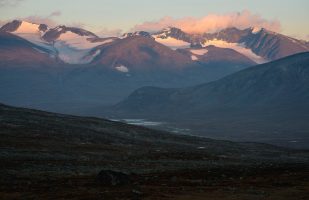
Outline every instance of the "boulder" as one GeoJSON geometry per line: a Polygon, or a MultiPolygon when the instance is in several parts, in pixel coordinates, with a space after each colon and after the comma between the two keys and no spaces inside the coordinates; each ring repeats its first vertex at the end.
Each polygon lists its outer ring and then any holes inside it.
{"type": "Polygon", "coordinates": [[[126,185],[130,183],[130,176],[127,174],[120,172],[109,170],[104,170],[100,171],[96,178],[97,182],[98,182],[102,185],[107,186],[117,186],[126,185]]]}

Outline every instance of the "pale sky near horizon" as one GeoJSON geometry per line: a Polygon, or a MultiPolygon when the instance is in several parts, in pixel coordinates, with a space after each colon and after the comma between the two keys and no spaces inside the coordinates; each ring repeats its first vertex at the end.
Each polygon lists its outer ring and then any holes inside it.
{"type": "Polygon", "coordinates": [[[51,0],[0,0],[0,20],[2,23],[13,19],[35,17],[38,19],[48,20],[52,21],[56,24],[78,25],[95,32],[104,31],[115,31],[120,29],[125,32],[130,30],[136,25],[148,21],[155,21],[167,16],[177,19],[189,17],[202,18],[211,14],[220,15],[225,15],[240,12],[245,10],[250,12],[253,15],[258,15],[267,21],[279,21],[281,25],[281,32],[291,36],[309,40],[309,0],[295,0],[291,1],[287,0],[225,0],[177,0],[173,1],[161,0],[132,0],[128,1],[120,0],[51,0]]]}

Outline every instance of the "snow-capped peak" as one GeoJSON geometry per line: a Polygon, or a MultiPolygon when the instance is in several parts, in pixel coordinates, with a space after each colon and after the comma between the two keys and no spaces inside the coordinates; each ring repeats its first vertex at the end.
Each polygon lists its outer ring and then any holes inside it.
{"type": "Polygon", "coordinates": [[[56,56],[66,63],[73,64],[83,64],[91,62],[94,58],[100,54],[100,50],[94,48],[108,43],[112,43],[115,39],[107,38],[100,38],[91,32],[80,28],[72,27],[67,27],[63,25],[50,29],[46,25],[42,24],[31,23],[26,21],[21,21],[15,20],[12,22],[7,24],[1,28],[1,31],[9,32],[22,38],[41,48],[32,47],[42,53],[41,49],[44,49],[44,52],[48,52],[52,58],[56,56]]]}
{"type": "Polygon", "coordinates": [[[142,31],[136,31],[138,32],[128,33],[124,33],[120,38],[122,39],[135,36],[152,37],[151,36],[148,32],[142,31]]]}
{"type": "Polygon", "coordinates": [[[188,48],[192,45],[191,44],[190,42],[183,39],[185,37],[186,33],[185,33],[180,29],[172,27],[167,27],[161,31],[154,34],[152,36],[156,41],[175,50],[178,49],[188,48]]]}
{"type": "Polygon", "coordinates": [[[58,26],[54,29],[59,32],[60,32],[64,30],[64,26],[58,26]]]}
{"type": "Polygon", "coordinates": [[[169,33],[171,33],[173,28],[174,27],[167,27],[163,29],[162,32],[169,33]]]}
{"type": "Polygon", "coordinates": [[[21,34],[38,34],[38,33],[42,34],[49,30],[48,26],[44,24],[30,23],[32,22],[17,20],[13,20],[13,21],[6,24],[1,28],[1,31],[12,32],[10,33],[21,34]]]}
{"type": "Polygon", "coordinates": [[[42,35],[49,30],[49,27],[47,25],[43,24],[38,24],[25,21],[21,21],[21,25],[19,27],[15,32],[16,33],[40,33],[42,35]]]}
{"type": "Polygon", "coordinates": [[[158,32],[153,34],[154,35],[155,35],[162,38],[171,36],[172,37],[177,38],[181,35],[185,34],[181,29],[173,27],[167,27],[158,32]]]}
{"type": "Polygon", "coordinates": [[[1,28],[1,30],[9,32],[22,38],[40,47],[45,49],[53,54],[55,52],[52,46],[41,37],[49,30],[46,24],[38,24],[25,21],[23,21],[15,20],[5,25],[1,28]]]}
{"type": "Polygon", "coordinates": [[[13,32],[16,33],[36,33],[40,32],[39,27],[40,25],[24,21],[22,21],[21,24],[16,31],[13,32]]]}
{"type": "Polygon", "coordinates": [[[251,30],[253,31],[250,31],[254,34],[260,33],[259,32],[263,29],[260,27],[252,27],[251,30]]]}

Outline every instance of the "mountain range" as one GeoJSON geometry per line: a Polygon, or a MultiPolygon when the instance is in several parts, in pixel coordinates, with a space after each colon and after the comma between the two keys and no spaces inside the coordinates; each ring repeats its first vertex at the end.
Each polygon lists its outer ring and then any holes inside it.
{"type": "Polygon", "coordinates": [[[249,28],[241,31],[235,28],[228,28],[217,33],[191,34],[186,33],[179,29],[171,27],[155,33],[142,32],[128,33],[120,37],[101,38],[90,31],[75,27],[59,26],[51,28],[44,24],[39,24],[23,21],[14,20],[0,28],[0,101],[12,105],[36,108],[67,113],[82,114],[86,110],[107,104],[112,104],[122,99],[138,88],[145,86],[170,87],[174,88],[191,86],[219,79],[227,75],[254,65],[267,62],[293,54],[308,51],[308,43],[263,29],[249,28]]]}
{"type": "Polygon", "coordinates": [[[242,30],[235,28],[228,28],[220,31],[216,33],[193,34],[188,34],[176,28],[168,28],[158,33],[153,35],[158,41],[168,44],[168,40],[176,40],[180,41],[185,42],[191,47],[200,48],[207,46],[212,45],[223,48],[228,48],[233,49],[249,58],[259,64],[269,61],[274,60],[288,56],[296,53],[308,51],[308,43],[305,41],[299,40],[277,33],[261,28],[252,27],[242,30]]]}
{"type": "MultiPolygon", "coordinates": [[[[2,35],[8,39],[16,37],[31,43],[33,50],[36,50],[38,54],[47,53],[50,58],[68,64],[101,64],[105,66],[113,67],[117,69],[117,65],[124,65],[127,63],[129,68],[143,67],[147,68],[151,61],[159,56],[163,59],[155,66],[162,67],[184,67],[190,65],[190,61],[194,61],[203,63],[213,59],[208,55],[209,49],[205,47],[217,47],[216,52],[225,51],[228,49],[235,50],[228,53],[235,55],[239,61],[245,61],[250,64],[267,62],[301,52],[305,52],[309,50],[308,42],[299,40],[263,29],[251,28],[240,30],[236,28],[228,28],[216,33],[192,34],[188,34],[177,28],[170,27],[156,33],[143,32],[127,33],[120,37],[101,38],[89,31],[80,28],[68,27],[61,25],[54,28],[50,28],[44,24],[37,24],[24,21],[14,20],[0,28],[2,35]],[[163,47],[167,47],[176,51],[169,51],[163,47]],[[136,57],[128,58],[133,52],[136,57]],[[165,60],[168,54],[169,62],[165,60]]],[[[220,61],[225,61],[223,56],[220,61]]],[[[2,61],[6,60],[3,55],[2,61]]],[[[11,50],[10,48],[0,50],[11,50]]]]}

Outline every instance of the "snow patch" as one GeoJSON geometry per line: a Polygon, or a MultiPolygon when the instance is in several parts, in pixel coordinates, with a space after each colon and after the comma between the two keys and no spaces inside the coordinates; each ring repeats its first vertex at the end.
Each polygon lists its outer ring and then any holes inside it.
{"type": "Polygon", "coordinates": [[[242,54],[250,59],[255,62],[259,64],[265,63],[268,61],[262,57],[257,55],[250,49],[246,48],[246,47],[242,42],[241,44],[237,43],[229,43],[223,40],[219,40],[215,39],[214,40],[210,40],[206,41],[203,43],[203,47],[206,47],[211,45],[222,48],[229,48],[234,50],[242,54]]]}
{"type": "Polygon", "coordinates": [[[23,21],[22,22],[20,26],[19,26],[17,30],[12,33],[36,33],[40,32],[39,30],[39,26],[40,25],[31,23],[23,21]]]}
{"type": "Polygon", "coordinates": [[[96,51],[92,56],[93,56],[93,58],[97,56],[101,53],[101,50],[99,49],[97,50],[96,51]]]}
{"type": "Polygon", "coordinates": [[[255,34],[259,33],[260,32],[262,28],[258,27],[253,27],[252,29],[252,33],[255,34]]]}
{"type": "Polygon", "coordinates": [[[129,71],[129,70],[126,66],[122,65],[115,67],[116,69],[117,70],[124,73],[128,73],[129,71]]]}
{"type": "Polygon", "coordinates": [[[179,49],[183,49],[188,48],[192,45],[191,44],[182,40],[180,40],[170,37],[165,38],[161,38],[160,35],[155,35],[153,36],[155,40],[155,41],[169,47],[174,50],[179,49]]]}
{"type": "Polygon", "coordinates": [[[206,49],[193,49],[189,51],[192,53],[192,54],[202,56],[208,53],[208,50],[206,49]]]}
{"type": "Polygon", "coordinates": [[[33,47],[33,49],[41,53],[46,54],[47,54],[47,53],[37,48],[33,47]]]}
{"type": "Polygon", "coordinates": [[[62,27],[58,27],[55,29],[59,32],[60,32],[64,29],[62,27]]]}
{"type": "Polygon", "coordinates": [[[190,52],[192,53],[191,58],[194,62],[195,61],[198,60],[198,56],[202,56],[208,53],[208,50],[206,49],[191,49],[190,52]]]}
{"type": "Polygon", "coordinates": [[[98,49],[92,54],[88,55],[87,56],[83,58],[83,63],[89,63],[102,52],[100,51],[102,50],[98,49]]]}
{"type": "Polygon", "coordinates": [[[120,37],[118,38],[123,39],[130,37],[137,36],[146,36],[149,34],[147,32],[139,31],[138,32],[130,33],[126,33],[124,34],[120,37]]]}
{"type": "Polygon", "coordinates": [[[59,41],[64,42],[69,46],[76,49],[88,49],[96,47],[96,46],[112,42],[114,41],[113,39],[109,39],[101,42],[92,42],[87,39],[90,37],[86,36],[81,36],[77,34],[70,31],[60,35],[60,37],[56,40],[59,41]]]}
{"type": "Polygon", "coordinates": [[[89,50],[81,50],[75,49],[66,44],[65,42],[61,41],[57,41],[54,45],[58,52],[58,57],[63,61],[70,64],[83,64],[89,62],[88,60],[84,59],[83,59],[89,52],[89,50]]]}
{"type": "Polygon", "coordinates": [[[194,61],[198,60],[198,57],[194,55],[191,55],[191,59],[194,61]]]}
{"type": "Polygon", "coordinates": [[[168,35],[172,32],[171,31],[168,27],[167,29],[164,29],[162,33],[158,34],[160,33],[156,34],[151,35],[155,38],[161,38],[161,39],[169,37],[168,35]]]}
{"type": "Polygon", "coordinates": [[[168,28],[164,28],[163,31],[165,33],[170,34],[171,33],[171,29],[173,28],[169,27],[166,27],[168,28]]]}
{"type": "Polygon", "coordinates": [[[88,36],[81,36],[70,31],[67,32],[62,34],[61,34],[54,44],[55,48],[57,49],[59,58],[65,62],[71,64],[86,64],[92,61],[96,56],[100,54],[99,50],[92,56],[87,56],[90,52],[92,48],[105,44],[110,43],[114,41],[113,39],[109,39],[99,42],[92,42],[90,41],[88,36]]]}

